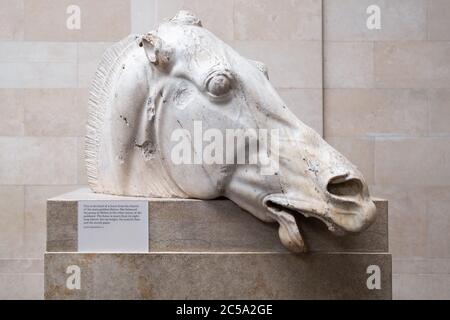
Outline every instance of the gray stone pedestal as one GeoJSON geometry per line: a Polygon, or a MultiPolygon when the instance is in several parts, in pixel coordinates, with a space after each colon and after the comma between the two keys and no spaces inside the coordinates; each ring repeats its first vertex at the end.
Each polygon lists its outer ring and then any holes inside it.
{"type": "Polygon", "coordinates": [[[294,254],[287,251],[279,242],[276,226],[259,221],[228,200],[203,201],[199,200],[147,199],[93,194],[85,188],[47,201],[47,252],[45,256],[45,299],[391,299],[391,256],[388,252],[387,211],[387,201],[377,199],[378,219],[370,228],[360,235],[338,237],[331,234],[318,220],[306,219],[301,227],[311,253],[305,254],[294,254]],[[77,203],[81,200],[148,200],[149,214],[149,253],[78,253],[77,240],[77,203]],[[74,273],[79,272],[77,282],[72,278],[74,273]]]}

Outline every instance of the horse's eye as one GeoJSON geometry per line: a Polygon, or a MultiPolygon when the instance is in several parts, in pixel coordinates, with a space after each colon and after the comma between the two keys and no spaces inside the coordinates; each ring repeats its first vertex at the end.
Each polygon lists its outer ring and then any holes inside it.
{"type": "Polygon", "coordinates": [[[206,85],[206,88],[209,93],[214,96],[217,97],[223,96],[230,92],[232,85],[231,80],[227,75],[223,74],[217,74],[209,79],[206,85]]]}

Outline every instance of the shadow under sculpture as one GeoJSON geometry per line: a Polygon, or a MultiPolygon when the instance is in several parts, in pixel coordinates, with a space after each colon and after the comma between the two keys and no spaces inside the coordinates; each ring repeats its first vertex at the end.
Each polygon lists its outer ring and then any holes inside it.
{"type": "Polygon", "coordinates": [[[106,51],[100,64],[91,88],[86,143],[86,161],[89,185],[94,192],[121,195],[153,197],[212,199],[225,196],[264,222],[278,222],[280,241],[293,252],[306,252],[306,247],[299,228],[299,216],[318,218],[325,223],[330,231],[339,234],[362,231],[374,221],[376,210],[363,177],[355,166],[323,140],[321,136],[303,123],[290,111],[269,81],[267,70],[263,63],[245,58],[202,26],[200,20],[190,12],[180,11],[176,16],[145,35],[130,35],[106,51]]]}

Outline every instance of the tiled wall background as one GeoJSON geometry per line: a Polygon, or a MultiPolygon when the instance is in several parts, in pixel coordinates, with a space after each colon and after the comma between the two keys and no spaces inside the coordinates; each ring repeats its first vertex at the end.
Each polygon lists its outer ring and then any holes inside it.
{"type": "Polygon", "coordinates": [[[370,183],[372,194],[389,199],[390,250],[393,255],[393,278],[394,298],[450,298],[450,0],[324,0],[324,131],[326,139],[345,154],[359,166],[370,183]],[[366,8],[371,4],[379,4],[382,14],[382,30],[369,31],[365,24],[366,8]]]}
{"type": "Polygon", "coordinates": [[[154,28],[157,22],[173,15],[179,8],[190,8],[202,18],[204,25],[249,57],[266,62],[273,82],[287,103],[302,120],[324,134],[326,139],[359,166],[369,183],[373,194],[390,200],[390,247],[394,257],[394,298],[450,298],[450,15],[450,0],[323,0],[323,13],[321,0],[102,0],[0,0],[0,171],[0,298],[43,298],[43,254],[45,246],[45,202],[48,198],[86,184],[82,151],[87,95],[87,89],[99,58],[106,47],[130,33],[142,33],[154,28]],[[382,30],[370,31],[366,28],[366,8],[373,3],[382,8],[382,30]],[[72,3],[81,7],[81,30],[68,30],[66,9],[72,3]]]}

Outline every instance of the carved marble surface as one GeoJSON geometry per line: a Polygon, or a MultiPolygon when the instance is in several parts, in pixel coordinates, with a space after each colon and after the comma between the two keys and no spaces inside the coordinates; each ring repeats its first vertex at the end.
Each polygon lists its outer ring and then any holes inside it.
{"type": "Polygon", "coordinates": [[[333,233],[361,232],[374,221],[376,210],[363,177],[355,166],[323,140],[317,133],[297,119],[285,104],[270,83],[267,69],[263,63],[245,58],[206,29],[194,14],[181,10],[176,16],[145,35],[131,35],[108,50],[99,66],[91,91],[86,144],[86,159],[89,184],[95,192],[122,195],[154,197],[211,199],[223,196],[265,222],[278,222],[280,240],[288,249],[298,252],[307,251],[301,232],[299,215],[321,219],[333,233]],[[227,143],[217,144],[218,137],[226,137],[229,129],[236,135],[231,153],[222,150],[227,143]],[[190,148],[182,150],[181,163],[173,157],[183,141],[192,143],[190,148]],[[215,142],[214,150],[206,158],[204,151],[215,142]],[[201,131],[200,145],[196,144],[197,130],[201,131]],[[257,141],[255,149],[250,141],[257,141]]]}

